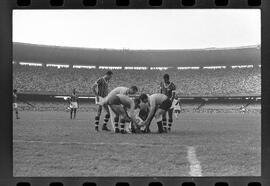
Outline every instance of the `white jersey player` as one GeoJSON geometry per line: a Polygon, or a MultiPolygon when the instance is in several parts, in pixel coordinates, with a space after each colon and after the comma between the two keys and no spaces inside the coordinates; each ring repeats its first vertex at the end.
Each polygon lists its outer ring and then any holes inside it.
{"type": "Polygon", "coordinates": [[[179,114],[180,114],[182,109],[180,101],[180,98],[175,98],[172,103],[172,107],[171,107],[174,111],[175,117],[178,118],[179,114]]]}

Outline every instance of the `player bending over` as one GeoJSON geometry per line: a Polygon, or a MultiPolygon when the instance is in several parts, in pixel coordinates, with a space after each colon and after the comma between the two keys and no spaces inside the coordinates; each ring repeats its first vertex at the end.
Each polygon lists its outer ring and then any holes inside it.
{"type": "Polygon", "coordinates": [[[78,97],[76,93],[76,89],[73,89],[73,91],[71,95],[69,100],[70,102],[70,119],[74,119],[76,118],[76,114],[78,107],[78,97]]]}
{"type": "MultiPolygon", "coordinates": [[[[112,90],[104,99],[107,99],[108,98],[118,94],[127,95],[133,95],[137,93],[138,92],[138,88],[135,86],[131,86],[130,88],[126,87],[117,87],[112,90]]],[[[111,119],[112,125],[114,126],[116,122],[118,126],[119,120],[119,118],[114,118],[114,119],[113,121],[111,117],[111,119]]],[[[106,106],[106,104],[103,105],[106,106]]],[[[103,100],[103,99],[99,99],[102,100],[103,100]]]]}
{"type": "MultiPolygon", "coordinates": [[[[94,84],[92,88],[93,91],[96,97],[96,104],[100,102],[100,98],[105,98],[108,94],[108,87],[109,81],[111,78],[113,74],[111,71],[108,71],[105,75],[97,80],[94,84]]],[[[98,131],[99,131],[99,122],[102,110],[103,107],[106,113],[104,120],[103,127],[102,125],[102,130],[106,131],[110,131],[107,126],[107,122],[108,122],[110,117],[110,113],[107,105],[102,106],[102,105],[99,104],[97,114],[95,118],[95,130],[98,131]]]]}
{"type": "Polygon", "coordinates": [[[115,94],[109,94],[103,102],[101,102],[101,105],[108,105],[111,109],[115,115],[114,122],[115,133],[120,133],[118,132],[124,133],[122,134],[129,132],[125,130],[125,124],[130,122],[133,124],[135,124],[135,114],[134,110],[136,109],[136,105],[138,105],[138,99],[135,99],[134,101],[129,97],[127,95],[119,94],[113,95],[115,94]],[[120,118],[120,131],[119,129],[118,122],[120,118]],[[128,115],[127,110],[129,110],[129,114],[128,115]]]}
{"type": "Polygon", "coordinates": [[[171,108],[172,104],[172,102],[167,96],[163,94],[157,93],[158,94],[153,94],[149,96],[145,94],[142,94],[139,99],[144,103],[148,103],[150,108],[149,113],[146,119],[143,123],[142,125],[145,125],[145,131],[146,133],[150,133],[150,125],[152,121],[153,118],[155,117],[157,121],[158,129],[159,133],[160,133],[164,132],[162,124],[162,115],[171,108]]]}
{"type": "Polygon", "coordinates": [[[15,88],[13,91],[13,109],[15,110],[16,118],[16,119],[20,119],[19,116],[18,110],[17,97],[18,99],[17,91],[15,88]]]}

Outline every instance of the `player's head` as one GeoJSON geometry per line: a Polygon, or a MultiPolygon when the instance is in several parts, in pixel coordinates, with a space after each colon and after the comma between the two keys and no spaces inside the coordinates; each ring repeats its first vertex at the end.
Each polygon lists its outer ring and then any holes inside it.
{"type": "Polygon", "coordinates": [[[145,94],[141,94],[139,98],[141,102],[142,101],[143,103],[147,103],[148,101],[148,96],[145,94]]]}
{"type": "Polygon", "coordinates": [[[138,92],[138,88],[135,86],[131,86],[129,89],[129,94],[136,94],[138,92]]]}
{"type": "Polygon", "coordinates": [[[17,93],[17,89],[13,89],[13,93],[17,93]]]}
{"type": "Polygon", "coordinates": [[[165,82],[169,82],[169,74],[165,74],[163,77],[164,81],[165,82]]]}
{"type": "Polygon", "coordinates": [[[135,109],[140,108],[140,102],[141,102],[139,98],[136,98],[134,99],[135,109]]]}
{"type": "Polygon", "coordinates": [[[113,72],[111,71],[107,71],[105,75],[105,77],[107,80],[111,79],[111,78],[113,74],[113,72]]]}

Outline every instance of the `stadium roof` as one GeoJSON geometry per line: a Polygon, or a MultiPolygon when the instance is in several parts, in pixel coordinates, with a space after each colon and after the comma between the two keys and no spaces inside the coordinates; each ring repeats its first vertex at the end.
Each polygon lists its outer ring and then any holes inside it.
{"type": "Polygon", "coordinates": [[[51,46],[20,43],[13,43],[13,60],[16,61],[47,63],[78,65],[94,65],[101,66],[99,65],[114,66],[166,66],[170,67],[183,66],[198,66],[223,65],[227,66],[234,65],[256,65],[261,63],[261,59],[260,46],[253,46],[238,48],[214,49],[216,48],[189,50],[125,50],[103,49],[93,49],[83,48],[67,47],[51,46]]]}

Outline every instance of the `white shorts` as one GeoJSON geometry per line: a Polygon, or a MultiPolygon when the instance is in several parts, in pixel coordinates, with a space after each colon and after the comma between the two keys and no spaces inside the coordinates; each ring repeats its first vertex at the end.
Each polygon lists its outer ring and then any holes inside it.
{"type": "Polygon", "coordinates": [[[70,104],[70,108],[77,109],[78,107],[78,103],[76,102],[71,102],[70,104]]]}
{"type": "Polygon", "coordinates": [[[104,98],[100,96],[98,96],[99,100],[98,102],[97,97],[95,97],[95,104],[100,105],[100,103],[106,98],[104,98]]]}
{"type": "Polygon", "coordinates": [[[18,108],[18,104],[17,103],[13,103],[13,108],[16,109],[18,108]]]}

